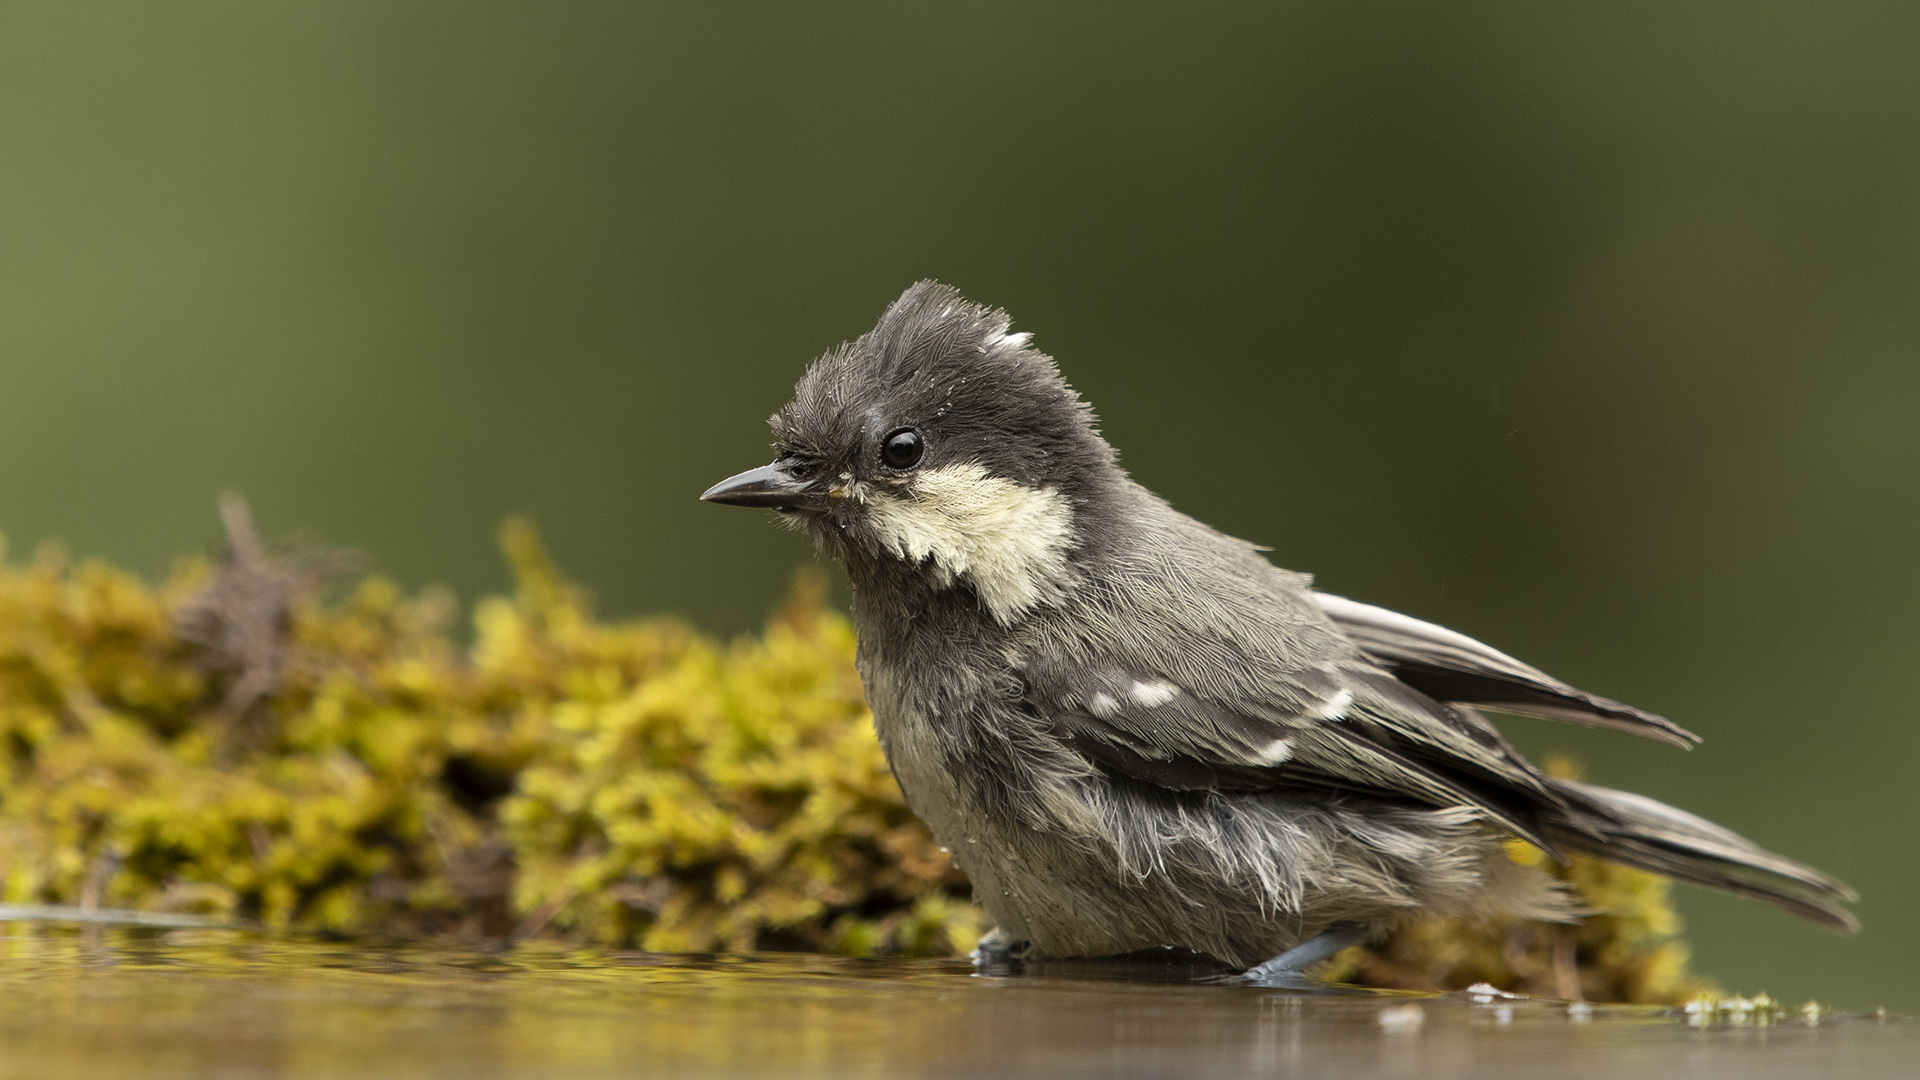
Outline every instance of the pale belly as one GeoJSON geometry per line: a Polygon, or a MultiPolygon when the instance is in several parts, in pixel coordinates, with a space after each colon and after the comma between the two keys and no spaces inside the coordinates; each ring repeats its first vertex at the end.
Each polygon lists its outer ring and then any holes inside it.
{"type": "Polygon", "coordinates": [[[1385,926],[1426,911],[1441,913],[1499,900],[1486,895],[1486,869],[1507,863],[1496,838],[1462,812],[1329,803],[1323,796],[1279,792],[1241,795],[1131,791],[1086,768],[1025,770],[1018,784],[985,785],[963,782],[993,764],[952,759],[931,719],[874,681],[868,687],[879,734],[908,804],[973,881],[976,899],[1009,942],[1029,942],[1035,954],[1056,957],[1109,955],[1169,945],[1193,949],[1236,963],[1258,963],[1341,921],[1385,926]],[[1019,806],[985,804],[991,798],[1023,800],[1019,806]]]}

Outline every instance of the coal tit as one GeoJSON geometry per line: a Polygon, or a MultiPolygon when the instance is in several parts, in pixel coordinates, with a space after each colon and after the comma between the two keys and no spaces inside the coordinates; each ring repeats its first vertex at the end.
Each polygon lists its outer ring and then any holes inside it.
{"type": "Polygon", "coordinates": [[[970,303],[948,286],[921,281],[890,306],[872,331],[814,361],[772,423],[776,459],[707,490],[708,502],[775,509],[848,570],[864,684],[880,738],[906,799],[966,873],[996,926],[985,951],[1044,957],[1103,956],[1169,945],[1203,952],[1263,976],[1284,977],[1346,945],[1425,914],[1502,914],[1559,921],[1577,916],[1577,904],[1548,875],[1510,860],[1501,841],[1517,836],[1556,856],[1575,851],[1755,898],[1842,932],[1857,929],[1846,885],[1705,820],[1643,796],[1548,776],[1524,759],[1478,708],[1623,731],[1684,747],[1698,738],[1664,718],[1579,690],[1467,636],[1392,611],[1313,590],[1309,576],[1275,567],[1257,549],[1182,514],[1123,472],[1087,405],[1004,312],[970,303]]]}

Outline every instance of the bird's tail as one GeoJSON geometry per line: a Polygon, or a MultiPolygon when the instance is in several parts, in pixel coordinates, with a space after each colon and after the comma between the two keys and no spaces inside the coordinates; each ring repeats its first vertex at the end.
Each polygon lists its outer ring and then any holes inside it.
{"type": "Polygon", "coordinates": [[[1858,899],[1849,886],[1815,869],[1766,850],[1723,827],[1645,796],[1558,778],[1550,782],[1566,796],[1576,820],[1546,824],[1543,831],[1558,846],[1676,879],[1760,900],[1795,915],[1843,933],[1857,932],[1860,921],[1840,904],[1858,899]]]}

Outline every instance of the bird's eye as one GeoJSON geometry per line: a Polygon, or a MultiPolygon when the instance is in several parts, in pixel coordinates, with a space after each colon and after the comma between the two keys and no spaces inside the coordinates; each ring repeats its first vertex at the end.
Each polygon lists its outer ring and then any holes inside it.
{"type": "Polygon", "coordinates": [[[925,444],[921,435],[913,428],[900,428],[888,434],[882,443],[881,458],[888,467],[902,471],[911,469],[919,464],[924,454],[925,444]]]}

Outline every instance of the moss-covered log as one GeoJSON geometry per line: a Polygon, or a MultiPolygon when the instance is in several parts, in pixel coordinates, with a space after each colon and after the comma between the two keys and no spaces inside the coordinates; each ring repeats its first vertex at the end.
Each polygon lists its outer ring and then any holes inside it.
{"type": "MultiPolygon", "coordinates": [[[[668,618],[607,623],[551,565],[530,525],[511,521],[501,533],[518,592],[476,605],[472,647],[455,644],[453,597],[433,588],[412,596],[374,576],[323,603],[318,586],[339,559],[268,554],[229,506],[230,551],[221,562],[186,561],[158,588],[97,561],[75,565],[51,547],[26,564],[0,563],[0,881],[5,901],[200,913],[325,934],[549,935],[610,946],[682,951],[775,948],[929,956],[968,951],[983,928],[965,883],[903,803],[874,736],[853,665],[854,637],[847,619],[825,606],[818,577],[805,574],[763,632],[725,645],[668,618]]],[[[1390,986],[1457,988],[1476,982],[1529,992],[1614,1000],[1673,1001],[1693,989],[1663,880],[1579,859],[1561,871],[1597,913],[1575,927],[1415,923],[1386,944],[1336,957],[1330,975],[1390,986]]]]}

